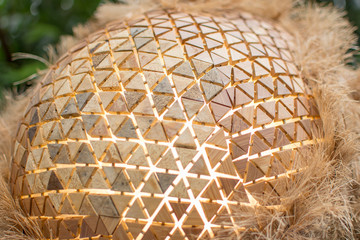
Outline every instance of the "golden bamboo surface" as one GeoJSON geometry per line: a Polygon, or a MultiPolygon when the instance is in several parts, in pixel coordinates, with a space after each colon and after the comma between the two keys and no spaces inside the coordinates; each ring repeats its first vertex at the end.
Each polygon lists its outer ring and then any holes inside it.
{"type": "Polygon", "coordinates": [[[273,205],[279,204],[279,199],[286,188],[284,183],[298,170],[294,164],[299,150],[313,143],[313,130],[318,127],[320,120],[310,91],[304,84],[293,61],[291,50],[292,37],[277,26],[244,13],[219,18],[166,10],[147,12],[143,17],[132,21],[111,23],[103,30],[95,33],[73,48],[52,67],[33,96],[18,130],[11,175],[12,194],[20,200],[23,210],[39,223],[46,238],[59,239],[182,239],[204,239],[215,236],[221,228],[231,227],[235,220],[231,215],[240,205],[250,207],[270,198],[273,205]]]}

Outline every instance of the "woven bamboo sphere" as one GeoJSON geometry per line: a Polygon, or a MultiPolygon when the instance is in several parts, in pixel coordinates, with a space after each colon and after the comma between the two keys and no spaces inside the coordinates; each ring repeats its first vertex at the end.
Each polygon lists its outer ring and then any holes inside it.
{"type": "Polygon", "coordinates": [[[189,14],[172,10],[150,11],[137,20],[116,22],[107,25],[105,29],[95,33],[73,48],[51,68],[34,94],[19,127],[15,144],[11,178],[12,194],[19,199],[23,210],[40,225],[46,238],[59,239],[159,239],[204,239],[215,236],[219,229],[230,227],[235,220],[231,215],[238,205],[249,206],[261,204],[264,197],[272,197],[274,205],[279,204],[279,199],[285,189],[283,182],[297,170],[293,165],[300,149],[313,143],[313,131],[320,121],[310,92],[301,79],[293,62],[291,48],[291,36],[275,25],[244,13],[220,18],[189,14]]]}

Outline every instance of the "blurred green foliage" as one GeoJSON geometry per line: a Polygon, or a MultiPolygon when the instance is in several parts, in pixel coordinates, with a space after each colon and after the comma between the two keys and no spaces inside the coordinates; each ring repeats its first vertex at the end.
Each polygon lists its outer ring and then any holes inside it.
{"type": "MultiPolygon", "coordinates": [[[[51,44],[53,45],[57,43],[61,35],[68,34],[72,34],[72,29],[75,25],[86,22],[93,14],[98,5],[105,0],[0,0],[0,99],[2,98],[4,89],[13,91],[15,93],[21,93],[32,81],[26,81],[22,84],[16,84],[40,70],[46,68],[45,64],[32,59],[11,61],[11,54],[18,52],[23,52],[45,57],[46,51],[46,47],[51,44]]],[[[360,0],[316,0],[319,2],[332,3],[338,7],[348,11],[348,17],[353,24],[360,27],[360,0]]],[[[116,2],[116,0],[111,0],[111,2],[116,2]]],[[[358,34],[360,35],[359,29],[358,34]]]]}
{"type": "Polygon", "coordinates": [[[16,86],[15,83],[25,79],[40,70],[46,68],[45,64],[35,60],[21,60],[11,61],[11,54],[18,52],[30,53],[38,56],[45,57],[47,46],[57,43],[61,35],[68,34],[72,34],[72,28],[77,25],[86,22],[93,14],[95,10],[102,0],[0,0],[0,99],[5,88],[17,93],[22,92],[30,82],[16,86]]]}

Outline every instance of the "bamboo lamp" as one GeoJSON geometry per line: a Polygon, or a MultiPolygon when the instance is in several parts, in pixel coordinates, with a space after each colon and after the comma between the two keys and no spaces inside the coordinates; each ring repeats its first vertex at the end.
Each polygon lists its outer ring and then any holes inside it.
{"type": "Polygon", "coordinates": [[[239,205],[250,206],[262,203],[262,198],[268,194],[276,205],[284,189],[282,181],[298,170],[294,165],[299,149],[313,143],[313,131],[320,122],[311,92],[301,79],[293,60],[291,51],[292,37],[282,29],[273,24],[243,13],[225,18],[217,18],[168,10],[146,12],[143,17],[125,22],[113,22],[68,51],[49,71],[35,92],[19,126],[14,151],[11,178],[13,196],[19,199],[24,211],[39,223],[46,238],[52,239],[204,239],[215,236],[221,228],[231,227],[233,210],[239,205]]]}

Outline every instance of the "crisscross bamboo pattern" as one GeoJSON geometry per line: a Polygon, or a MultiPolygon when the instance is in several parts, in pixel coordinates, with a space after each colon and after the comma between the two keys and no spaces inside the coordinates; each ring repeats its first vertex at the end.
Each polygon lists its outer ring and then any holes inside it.
{"type": "Polygon", "coordinates": [[[313,143],[314,133],[320,122],[311,92],[304,84],[293,62],[291,51],[292,37],[274,24],[259,20],[248,14],[227,15],[227,18],[196,15],[168,10],[148,12],[138,20],[108,24],[104,30],[95,33],[69,51],[48,73],[35,93],[19,126],[15,147],[11,181],[13,195],[20,198],[22,208],[41,225],[45,236],[50,239],[177,239],[204,239],[215,236],[221,228],[231,227],[234,220],[231,214],[238,205],[249,206],[261,204],[263,196],[272,197],[274,206],[279,203],[279,197],[286,189],[283,181],[298,170],[294,164],[300,149],[313,143]]]}

